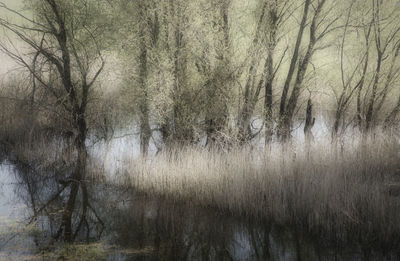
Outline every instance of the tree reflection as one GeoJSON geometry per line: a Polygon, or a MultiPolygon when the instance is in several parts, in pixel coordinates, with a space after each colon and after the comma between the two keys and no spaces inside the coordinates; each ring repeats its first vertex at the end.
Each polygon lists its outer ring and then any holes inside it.
{"type": "Polygon", "coordinates": [[[36,223],[41,232],[34,235],[34,241],[38,247],[45,248],[59,241],[65,240],[65,233],[61,233],[66,209],[71,193],[75,193],[76,201],[71,216],[72,240],[76,242],[103,242],[106,250],[110,252],[107,260],[120,260],[122,254],[126,260],[293,260],[354,260],[370,256],[370,260],[397,260],[398,253],[383,254],[356,244],[346,246],[316,237],[312,237],[306,229],[302,230],[296,229],[291,225],[279,225],[272,221],[246,217],[241,218],[221,210],[196,205],[190,202],[177,201],[163,197],[150,197],[133,189],[92,180],[84,180],[79,183],[79,189],[75,192],[73,185],[75,181],[68,179],[72,169],[64,164],[52,164],[52,170],[45,168],[38,168],[39,164],[26,164],[15,158],[11,161],[15,166],[17,183],[16,192],[29,208],[28,223],[36,223]]]}
{"type": "Polygon", "coordinates": [[[56,241],[84,241],[89,242],[100,238],[105,226],[103,221],[91,203],[91,184],[86,180],[74,180],[71,176],[73,166],[62,159],[53,162],[47,166],[38,162],[28,162],[15,155],[10,161],[15,167],[15,172],[17,183],[16,192],[29,208],[29,212],[28,225],[37,222],[43,229],[43,236],[49,239],[49,243],[56,241]]]}

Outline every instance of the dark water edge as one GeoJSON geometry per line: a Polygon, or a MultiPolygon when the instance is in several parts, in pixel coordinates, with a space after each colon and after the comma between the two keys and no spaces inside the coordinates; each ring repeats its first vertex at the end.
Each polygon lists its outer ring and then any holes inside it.
{"type": "MultiPolygon", "coordinates": [[[[51,206],[50,210],[43,213],[32,221],[32,205],[44,201],[51,191],[52,181],[45,180],[46,175],[36,179],[30,175],[30,180],[20,169],[8,162],[4,162],[0,169],[1,184],[0,189],[0,217],[7,217],[8,221],[0,218],[0,260],[158,260],[316,260],[400,260],[400,255],[396,248],[390,247],[385,248],[383,242],[360,239],[360,242],[337,240],[324,233],[312,233],[302,225],[282,224],[269,220],[253,219],[222,211],[211,207],[195,205],[191,202],[176,201],[162,197],[150,197],[131,188],[104,183],[90,182],[88,188],[90,203],[96,211],[88,216],[88,229],[78,233],[74,244],[66,244],[51,240],[60,219],[57,214],[63,201],[63,195],[51,206]]],[[[80,219],[76,215],[75,223],[80,219]]]]}

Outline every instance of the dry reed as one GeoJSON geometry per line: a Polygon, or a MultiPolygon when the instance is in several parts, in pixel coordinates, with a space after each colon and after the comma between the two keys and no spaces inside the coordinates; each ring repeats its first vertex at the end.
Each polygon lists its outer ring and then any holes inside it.
{"type": "Polygon", "coordinates": [[[400,170],[399,143],[395,139],[382,136],[347,144],[344,149],[330,142],[320,142],[307,149],[302,144],[281,146],[277,145],[267,150],[247,148],[233,149],[228,152],[195,148],[182,148],[165,151],[150,160],[125,158],[120,168],[121,177],[120,181],[150,195],[162,195],[177,200],[188,201],[205,206],[209,206],[247,216],[271,219],[279,223],[300,225],[311,231],[317,231],[344,238],[350,237],[377,238],[385,241],[400,237],[400,198],[395,196],[400,189],[400,170]]]}

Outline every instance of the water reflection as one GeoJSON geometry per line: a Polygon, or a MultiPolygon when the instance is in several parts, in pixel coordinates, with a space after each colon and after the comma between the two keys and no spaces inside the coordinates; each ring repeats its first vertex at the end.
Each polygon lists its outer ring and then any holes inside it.
{"type": "Polygon", "coordinates": [[[143,256],[141,260],[307,260],[311,261],[316,260],[398,260],[398,256],[382,255],[369,249],[364,249],[356,245],[346,247],[342,245],[323,242],[311,236],[304,231],[297,231],[287,226],[283,226],[264,221],[235,218],[227,213],[224,214],[215,210],[160,198],[156,199],[150,199],[138,194],[128,197],[134,192],[126,192],[125,200],[116,208],[109,212],[109,219],[115,221],[110,225],[112,241],[125,248],[138,249],[151,249],[151,253],[147,257],[143,256]]]}
{"type": "MultiPolygon", "coordinates": [[[[92,206],[90,200],[90,193],[88,190],[87,180],[83,180],[79,182],[78,190],[74,192],[74,183],[78,183],[71,179],[71,168],[65,163],[54,162],[49,168],[44,164],[35,163],[34,161],[25,161],[17,157],[13,157],[8,160],[6,164],[2,164],[3,168],[1,180],[9,180],[3,187],[4,194],[5,193],[14,195],[14,203],[22,203],[26,208],[13,218],[8,212],[10,207],[4,208],[2,215],[8,214],[8,218],[11,222],[4,226],[1,237],[4,241],[3,245],[13,246],[13,254],[17,249],[26,250],[26,242],[33,242],[35,247],[30,247],[28,252],[36,253],[44,251],[60,242],[65,241],[65,227],[67,206],[69,206],[71,195],[74,197],[74,203],[70,213],[70,217],[67,221],[72,231],[70,238],[75,241],[84,241],[87,243],[99,240],[104,229],[105,225],[96,211],[92,206]],[[5,170],[5,165],[10,165],[5,170]]],[[[10,206],[10,202],[0,202],[4,205],[10,206]]]]}
{"type": "MultiPolygon", "coordinates": [[[[79,191],[72,220],[75,242],[96,243],[95,247],[89,251],[85,248],[84,253],[93,252],[92,259],[75,259],[79,260],[256,260],[393,260],[399,260],[399,253],[375,250],[356,244],[343,245],[338,242],[324,241],[303,231],[264,220],[246,219],[208,207],[202,207],[186,202],[178,202],[160,197],[148,197],[131,189],[109,184],[86,180],[79,191]]],[[[8,174],[9,184],[2,186],[3,192],[7,187],[7,193],[14,192],[18,201],[26,205],[26,211],[22,211],[20,218],[27,230],[23,242],[9,241],[7,246],[14,247],[12,254],[5,255],[5,249],[0,249],[0,260],[19,260],[15,256],[17,252],[25,257],[29,256],[34,260],[69,260],[64,250],[59,251],[58,234],[62,219],[64,207],[68,199],[68,191],[64,191],[63,179],[69,172],[44,171],[38,172],[25,165],[19,165],[14,163],[13,171],[2,171],[2,181],[8,174]],[[47,253],[57,251],[55,256],[47,253]]],[[[75,247],[70,253],[79,251],[75,247]]],[[[9,209],[0,208],[3,212],[9,209]]]]}

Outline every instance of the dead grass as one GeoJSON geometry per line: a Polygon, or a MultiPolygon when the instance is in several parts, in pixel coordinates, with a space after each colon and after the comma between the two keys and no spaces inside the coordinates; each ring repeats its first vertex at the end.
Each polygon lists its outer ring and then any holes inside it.
{"type": "Polygon", "coordinates": [[[228,152],[214,151],[196,148],[183,148],[164,152],[149,160],[125,158],[122,164],[120,182],[133,187],[150,195],[160,195],[213,207],[247,216],[272,219],[279,223],[299,225],[311,231],[324,231],[335,237],[347,238],[354,237],[365,239],[378,238],[385,241],[397,240],[400,234],[400,198],[391,192],[396,184],[400,184],[400,149],[399,142],[392,138],[381,136],[349,144],[342,148],[328,142],[313,144],[309,150],[305,150],[302,144],[281,146],[277,145],[268,150],[259,150],[248,148],[234,149],[228,152]]]}

